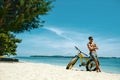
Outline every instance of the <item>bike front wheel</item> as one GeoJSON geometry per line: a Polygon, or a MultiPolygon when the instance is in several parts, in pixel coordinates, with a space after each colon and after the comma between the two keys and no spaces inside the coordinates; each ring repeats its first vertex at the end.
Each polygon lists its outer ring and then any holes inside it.
{"type": "Polygon", "coordinates": [[[74,57],[68,64],[66,68],[67,69],[71,69],[77,61],[78,59],[78,57],[74,57]]]}

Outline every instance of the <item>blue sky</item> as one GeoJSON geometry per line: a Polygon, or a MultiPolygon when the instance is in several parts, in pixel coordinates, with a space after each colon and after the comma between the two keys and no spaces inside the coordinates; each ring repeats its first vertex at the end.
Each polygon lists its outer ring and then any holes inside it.
{"type": "Polygon", "coordinates": [[[48,14],[48,15],[42,17],[42,19],[46,20],[46,22],[42,28],[31,30],[30,32],[26,32],[19,34],[17,34],[17,38],[21,38],[22,39],[22,43],[20,44],[19,45],[17,50],[18,56],[22,56],[39,55],[63,55],[68,56],[75,55],[77,52],[74,48],[75,45],[79,47],[82,51],[88,54],[89,52],[87,48],[88,38],[89,36],[93,36],[94,38],[94,40],[97,44],[99,48],[99,50],[97,52],[98,56],[113,57],[120,57],[120,31],[120,1],[118,0],[63,0],[57,0],[53,3],[54,7],[48,14]]]}

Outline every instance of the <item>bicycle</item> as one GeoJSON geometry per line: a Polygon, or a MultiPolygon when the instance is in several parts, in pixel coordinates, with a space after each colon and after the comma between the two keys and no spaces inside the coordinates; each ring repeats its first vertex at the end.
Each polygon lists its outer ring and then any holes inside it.
{"type": "MultiPolygon", "coordinates": [[[[80,50],[79,48],[75,46],[76,50],[80,51],[79,52],[78,54],[74,56],[70,62],[68,64],[66,68],[67,69],[72,69],[72,68],[77,61],[79,59],[80,59],[80,63],[82,64],[78,65],[80,66],[78,67],[85,66],[87,71],[95,71],[96,69],[96,65],[94,60],[89,56],[85,53],[80,50]],[[83,57],[83,55],[84,55],[84,56],[83,57]],[[84,60],[83,61],[83,59],[84,59],[84,60]]],[[[99,65],[99,60],[98,63],[99,65]]]]}

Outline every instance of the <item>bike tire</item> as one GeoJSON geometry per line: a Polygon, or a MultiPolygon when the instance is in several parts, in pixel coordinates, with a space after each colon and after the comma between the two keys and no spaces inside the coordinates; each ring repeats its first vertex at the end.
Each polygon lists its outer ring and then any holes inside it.
{"type": "Polygon", "coordinates": [[[67,69],[71,69],[77,61],[78,59],[78,57],[74,57],[68,64],[66,68],[67,69]]]}
{"type": "MultiPolygon", "coordinates": [[[[96,71],[96,66],[95,61],[92,59],[91,59],[87,62],[86,66],[86,70],[89,71],[96,71]],[[90,65],[89,67],[90,64],[92,68],[94,65],[95,67],[92,69],[90,69],[90,65]],[[92,62],[93,62],[93,63],[92,64],[92,62]],[[93,65],[93,66],[92,66],[92,65],[93,65]]],[[[98,64],[99,66],[99,62],[98,60],[98,64]]]]}

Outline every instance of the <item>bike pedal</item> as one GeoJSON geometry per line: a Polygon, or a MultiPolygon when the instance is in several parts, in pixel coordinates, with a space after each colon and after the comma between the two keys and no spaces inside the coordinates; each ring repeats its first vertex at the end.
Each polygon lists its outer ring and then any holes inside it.
{"type": "Polygon", "coordinates": [[[86,66],[86,63],[84,62],[83,61],[81,65],[83,66],[86,66]]]}
{"type": "Polygon", "coordinates": [[[79,64],[79,67],[83,66],[79,64]]]}

